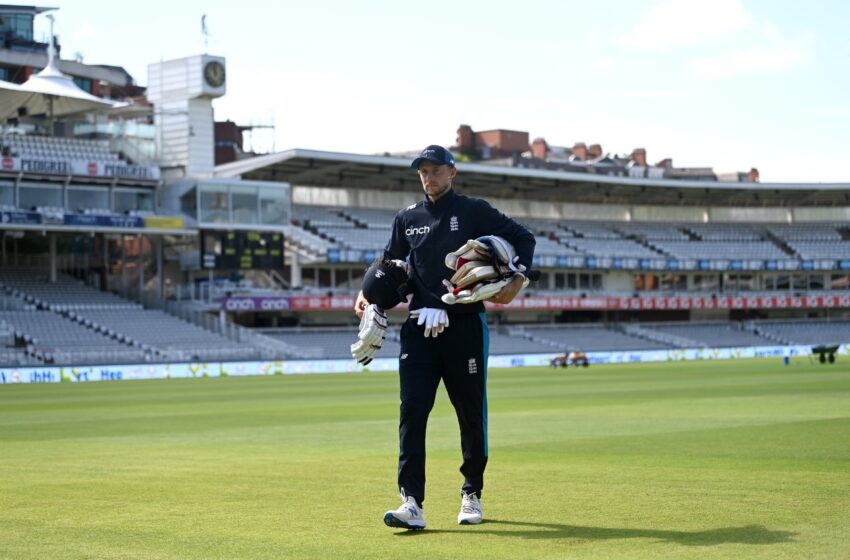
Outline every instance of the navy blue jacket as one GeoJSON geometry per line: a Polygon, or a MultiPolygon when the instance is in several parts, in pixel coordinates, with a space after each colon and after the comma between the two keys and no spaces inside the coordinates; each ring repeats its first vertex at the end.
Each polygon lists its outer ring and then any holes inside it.
{"type": "Polygon", "coordinates": [[[385,250],[385,258],[408,260],[412,266],[413,298],[410,303],[410,310],[425,307],[446,309],[458,313],[479,313],[485,310],[483,303],[446,305],[440,298],[447,291],[441,280],[450,279],[454,272],[445,265],[445,256],[461,247],[466,241],[486,235],[497,235],[509,241],[514,246],[520,263],[530,269],[536,240],[526,228],[500,212],[484,200],[457,194],[451,189],[434,204],[427,198],[402,210],[395,216],[391,238],[385,250]]]}

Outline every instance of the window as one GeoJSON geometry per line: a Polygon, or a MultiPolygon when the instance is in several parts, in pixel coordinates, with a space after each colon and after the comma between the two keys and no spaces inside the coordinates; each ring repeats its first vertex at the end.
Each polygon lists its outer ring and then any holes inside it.
{"type": "Polygon", "coordinates": [[[2,16],[3,23],[2,28],[9,30],[11,35],[16,38],[33,41],[33,16],[25,14],[6,14],[2,16]]]}
{"type": "Polygon", "coordinates": [[[81,211],[88,208],[97,209],[110,209],[109,198],[109,191],[105,188],[78,187],[70,186],[68,190],[68,209],[72,211],[81,211]]]}
{"type": "Polygon", "coordinates": [[[204,222],[225,223],[230,221],[229,210],[228,190],[227,185],[217,184],[205,184],[199,186],[200,190],[200,221],[204,222]]]}
{"type": "Polygon", "coordinates": [[[835,290],[846,290],[850,284],[850,277],[846,274],[832,274],[830,277],[830,289],[835,290]]]}
{"type": "Polygon", "coordinates": [[[639,273],[641,274],[634,274],[633,285],[635,291],[645,291],[656,290],[659,288],[658,281],[658,277],[652,273],[639,273]]]}
{"type": "MultiPolygon", "coordinates": [[[[192,219],[199,220],[200,218],[197,212],[197,187],[191,189],[183,195],[181,196],[180,203],[181,211],[192,219]]],[[[118,203],[116,198],[116,209],[118,203]]]]}
{"type": "Polygon", "coordinates": [[[565,279],[566,275],[563,273],[554,273],[554,288],[560,290],[565,288],[565,279]]]}
{"type": "Polygon", "coordinates": [[[19,207],[23,209],[34,209],[38,207],[47,207],[64,208],[64,203],[62,190],[60,186],[45,185],[20,185],[20,200],[19,207]]]}
{"type": "Polygon", "coordinates": [[[87,78],[73,77],[73,82],[81,89],[86,92],[91,94],[93,90],[93,85],[92,80],[87,78]]]}
{"type": "Polygon", "coordinates": [[[661,280],[661,284],[662,290],[671,291],[685,291],[687,288],[687,276],[683,274],[667,273],[662,275],[661,280]]]}
{"type": "Polygon", "coordinates": [[[719,278],[717,274],[699,274],[694,276],[694,290],[699,291],[714,291],[718,289],[719,285],[719,278]]]}
{"type": "Polygon", "coordinates": [[[125,213],[131,211],[154,211],[155,207],[154,198],[154,193],[148,190],[116,189],[115,194],[115,206],[114,211],[118,213],[125,213]]]}
{"type": "Polygon", "coordinates": [[[594,290],[602,290],[603,285],[602,276],[601,274],[591,274],[591,288],[594,290]]]}
{"type": "Polygon", "coordinates": [[[230,189],[232,208],[232,222],[237,223],[254,224],[258,223],[258,187],[251,185],[231,185],[230,189]]]}
{"type": "Polygon", "coordinates": [[[730,292],[755,290],[757,287],[757,279],[751,274],[739,274],[736,273],[724,275],[724,290],[730,292]]]}
{"type": "Polygon", "coordinates": [[[12,184],[4,183],[0,183],[0,205],[7,206],[15,206],[14,197],[14,187],[12,184]]]}
{"type": "Polygon", "coordinates": [[[757,290],[758,282],[758,278],[751,274],[740,274],[738,280],[738,289],[750,291],[757,290]]]}
{"type": "Polygon", "coordinates": [[[289,190],[277,187],[259,187],[260,223],[274,225],[284,225],[289,223],[290,217],[289,190]]]}

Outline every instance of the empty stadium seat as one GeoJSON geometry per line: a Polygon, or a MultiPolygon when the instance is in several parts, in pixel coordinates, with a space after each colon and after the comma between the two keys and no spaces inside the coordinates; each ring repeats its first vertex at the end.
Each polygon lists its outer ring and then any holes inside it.
{"type": "Polygon", "coordinates": [[[786,344],[811,345],[834,344],[843,344],[850,343],[850,321],[817,321],[790,320],[786,321],[757,321],[753,323],[755,331],[761,335],[786,344]]]}
{"type": "Polygon", "coordinates": [[[0,284],[13,299],[39,306],[43,310],[7,311],[1,312],[0,317],[15,328],[16,335],[22,338],[48,363],[69,360],[80,363],[105,363],[137,361],[155,356],[176,361],[257,359],[259,355],[258,349],[248,344],[239,343],[160,311],[149,310],[116,295],[92,289],[71,278],[60,275],[56,283],[48,283],[44,272],[20,270],[11,271],[5,270],[0,273],[0,284]]]}
{"type": "Polygon", "coordinates": [[[151,350],[170,360],[188,361],[203,360],[229,360],[256,359],[258,355],[257,349],[249,345],[241,344],[160,311],[137,308],[115,309],[82,308],[69,313],[70,317],[92,329],[151,350]]]}
{"type": "Polygon", "coordinates": [[[600,325],[556,326],[540,326],[532,325],[521,329],[534,340],[544,342],[563,351],[619,351],[669,349],[674,347],[672,345],[644,339],[637,337],[600,325]]]}
{"type": "Polygon", "coordinates": [[[0,319],[10,325],[15,330],[15,336],[24,340],[29,351],[46,363],[114,363],[143,361],[146,353],[141,349],[132,347],[116,339],[97,332],[53,312],[40,310],[26,310],[24,311],[0,311],[0,319]]]}
{"type": "Polygon", "coordinates": [[[90,140],[73,138],[21,135],[8,135],[3,138],[3,145],[13,156],[61,160],[87,160],[103,162],[120,162],[119,156],[109,150],[108,142],[97,140],[90,140]]]}
{"type": "Polygon", "coordinates": [[[642,328],[681,337],[685,337],[696,342],[700,346],[712,348],[759,346],[773,345],[774,341],[744,329],[738,324],[723,322],[724,323],[704,324],[679,323],[662,325],[642,325],[642,328]]]}
{"type": "MultiPolygon", "coordinates": [[[[263,332],[268,336],[288,343],[299,348],[303,357],[318,359],[340,359],[351,358],[350,345],[356,341],[356,329],[352,328],[347,329],[335,328],[295,330],[275,330],[263,332]]],[[[376,356],[377,358],[390,357],[398,357],[400,350],[397,330],[390,328],[383,346],[376,356]]]]}

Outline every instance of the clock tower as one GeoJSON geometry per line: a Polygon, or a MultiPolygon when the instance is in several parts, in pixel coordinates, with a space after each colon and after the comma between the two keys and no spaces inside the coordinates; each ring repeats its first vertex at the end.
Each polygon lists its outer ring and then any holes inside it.
{"type": "Polygon", "coordinates": [[[214,120],[212,100],[225,95],[227,75],[224,57],[197,55],[189,57],[149,64],[147,98],[154,106],[154,118],[157,135],[156,141],[159,163],[166,179],[212,176],[214,166],[214,120]]]}

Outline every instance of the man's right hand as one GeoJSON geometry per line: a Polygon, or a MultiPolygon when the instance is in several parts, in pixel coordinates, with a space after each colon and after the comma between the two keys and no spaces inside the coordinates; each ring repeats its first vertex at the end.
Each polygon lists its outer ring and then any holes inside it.
{"type": "Polygon", "coordinates": [[[351,353],[355,360],[360,364],[364,366],[368,365],[381,348],[385,339],[385,334],[387,327],[387,318],[383,311],[375,305],[368,305],[364,311],[359,327],[358,340],[350,346],[351,353]]]}
{"type": "Polygon", "coordinates": [[[364,296],[362,290],[358,293],[354,307],[354,311],[356,315],[360,318],[362,318],[364,312],[369,303],[364,296]]]}

